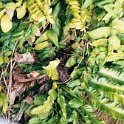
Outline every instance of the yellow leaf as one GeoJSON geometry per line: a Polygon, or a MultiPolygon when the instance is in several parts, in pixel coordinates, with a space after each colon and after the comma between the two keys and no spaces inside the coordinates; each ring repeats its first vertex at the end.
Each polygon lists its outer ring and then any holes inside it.
{"type": "Polygon", "coordinates": [[[124,26],[124,22],[121,20],[116,19],[112,21],[112,28],[116,30],[117,30],[118,33],[124,33],[124,28],[123,28],[124,26]]]}
{"type": "Polygon", "coordinates": [[[33,49],[37,50],[41,50],[49,46],[49,43],[46,41],[35,45],[35,48],[33,49]]]}
{"type": "Polygon", "coordinates": [[[12,21],[10,20],[10,16],[7,14],[5,14],[1,19],[1,28],[4,33],[6,33],[10,31],[12,27],[12,21]]]}
{"type": "Polygon", "coordinates": [[[6,5],[6,9],[9,10],[15,10],[16,8],[16,4],[13,2],[8,3],[6,5]]]}
{"type": "Polygon", "coordinates": [[[3,112],[5,113],[7,111],[8,107],[8,99],[6,94],[2,93],[0,95],[1,99],[2,97],[3,105],[3,112]]]}
{"type": "Polygon", "coordinates": [[[114,50],[117,50],[119,47],[120,49],[121,43],[120,39],[116,36],[111,36],[108,40],[110,45],[112,46],[114,50]]]}
{"type": "Polygon", "coordinates": [[[50,62],[48,66],[44,67],[44,68],[47,72],[49,76],[49,78],[50,76],[52,80],[58,80],[58,73],[56,68],[60,62],[60,60],[56,59],[58,60],[50,61],[50,62]]]}
{"type": "Polygon", "coordinates": [[[26,13],[26,3],[24,3],[22,7],[21,5],[20,7],[16,9],[17,13],[17,18],[20,19],[24,17],[26,13]]]}
{"type": "Polygon", "coordinates": [[[4,8],[4,5],[1,1],[0,4],[0,9],[4,8]]]}
{"type": "Polygon", "coordinates": [[[58,87],[56,82],[53,82],[53,88],[56,89],[58,87]]]}
{"type": "Polygon", "coordinates": [[[6,11],[6,9],[2,9],[4,10],[0,11],[0,20],[6,11]]]}
{"type": "Polygon", "coordinates": [[[35,38],[36,40],[35,36],[31,36],[31,38],[30,38],[32,43],[35,42],[35,38]]]}
{"type": "Polygon", "coordinates": [[[16,4],[17,8],[18,7],[22,4],[23,0],[18,0],[18,2],[16,4]]]}
{"type": "Polygon", "coordinates": [[[9,57],[8,56],[4,56],[4,62],[7,62],[5,63],[9,62],[9,57]]]}
{"type": "Polygon", "coordinates": [[[4,63],[4,60],[2,56],[0,58],[0,65],[4,63]]]}
{"type": "Polygon", "coordinates": [[[0,85],[0,93],[3,88],[2,85],[0,85]]]}
{"type": "Polygon", "coordinates": [[[91,46],[95,46],[96,48],[96,46],[105,45],[107,43],[107,39],[100,39],[93,41],[91,44],[91,46]]]}
{"type": "Polygon", "coordinates": [[[95,39],[105,38],[109,36],[111,32],[111,28],[109,27],[102,27],[95,29],[89,32],[88,33],[90,37],[90,38],[95,39]]]}
{"type": "Polygon", "coordinates": [[[42,42],[48,40],[48,38],[46,32],[44,33],[36,40],[35,44],[41,43],[42,42]]]}

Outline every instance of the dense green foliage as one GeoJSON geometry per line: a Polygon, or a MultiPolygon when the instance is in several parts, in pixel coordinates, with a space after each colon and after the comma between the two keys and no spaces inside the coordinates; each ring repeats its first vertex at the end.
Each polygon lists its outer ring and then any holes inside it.
{"type": "Polygon", "coordinates": [[[0,96],[1,116],[4,116],[9,119],[23,123],[36,124],[65,124],[69,123],[78,124],[78,123],[85,124],[104,124],[105,122],[97,117],[94,112],[96,110],[100,110],[108,113],[112,118],[123,120],[124,118],[124,0],[0,0],[0,47],[1,91],[0,96]],[[34,80],[30,75],[34,75],[34,80]],[[27,99],[28,96],[31,100],[27,99]]]}

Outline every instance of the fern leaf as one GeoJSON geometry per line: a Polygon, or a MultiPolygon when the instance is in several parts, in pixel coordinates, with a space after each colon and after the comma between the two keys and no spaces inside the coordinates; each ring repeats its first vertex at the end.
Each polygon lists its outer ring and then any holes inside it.
{"type": "Polygon", "coordinates": [[[123,105],[124,105],[124,95],[116,93],[110,92],[101,92],[102,95],[103,93],[105,97],[107,97],[112,101],[118,102],[119,103],[123,105]]]}
{"type": "Polygon", "coordinates": [[[78,96],[72,92],[74,91],[69,88],[65,87],[62,88],[70,95],[74,97],[73,98],[76,100],[77,98],[77,103],[75,100],[73,103],[73,107],[77,110],[84,120],[88,122],[90,120],[91,120],[96,124],[106,124],[104,122],[97,119],[95,113],[93,113],[93,110],[91,106],[89,105],[85,105],[81,96],[78,96]],[[77,107],[76,103],[77,105],[80,100],[80,105],[78,107],[80,108],[77,108],[77,107]],[[86,119],[85,117],[86,116],[90,119],[86,119]],[[75,108],[74,106],[75,103],[75,108]]]}
{"type": "Polygon", "coordinates": [[[114,82],[107,80],[109,79],[103,78],[96,79],[98,78],[94,79],[92,79],[91,82],[91,86],[95,88],[96,90],[100,91],[100,94],[108,98],[113,101],[115,101],[121,104],[121,103],[124,104],[124,94],[123,96],[124,92],[124,86],[121,86],[115,83],[112,83],[114,82]]]}
{"type": "Polygon", "coordinates": [[[123,72],[121,73],[112,69],[106,68],[105,69],[104,67],[100,69],[99,74],[104,76],[115,80],[119,82],[117,83],[124,85],[124,73],[123,72]]]}
{"type": "Polygon", "coordinates": [[[50,90],[48,94],[49,94],[48,98],[47,99],[43,104],[44,105],[41,105],[33,109],[32,109],[30,113],[33,115],[36,115],[40,117],[40,119],[45,119],[49,114],[52,108],[54,102],[57,96],[55,89],[54,88],[50,90]]]}
{"type": "Polygon", "coordinates": [[[53,18],[51,14],[52,13],[52,9],[50,7],[45,1],[37,0],[28,0],[28,9],[32,19],[35,21],[40,22],[45,21],[43,20],[48,19],[46,20],[53,24],[54,22],[53,18]]]}
{"type": "Polygon", "coordinates": [[[92,79],[91,82],[91,86],[92,86],[96,89],[100,89],[104,91],[108,91],[106,92],[110,91],[111,92],[124,93],[124,86],[120,86],[120,85],[114,83],[114,82],[107,80],[109,79],[103,78],[98,78],[100,79],[94,78],[96,79],[92,79]]]}
{"type": "Polygon", "coordinates": [[[91,18],[91,14],[92,16],[91,12],[92,8],[83,9],[82,11],[81,6],[78,0],[72,0],[74,1],[70,0],[67,0],[67,3],[71,11],[71,13],[73,17],[70,22],[65,28],[65,32],[67,32],[67,30],[72,29],[76,29],[81,31],[85,31],[86,29],[86,23],[89,22],[90,22],[91,18]]]}
{"type": "Polygon", "coordinates": [[[84,106],[80,107],[81,108],[77,110],[82,117],[85,121],[86,124],[87,124],[91,123],[91,119],[94,123],[95,124],[106,124],[104,122],[97,119],[95,113],[93,113],[93,110],[91,106],[87,105],[82,105],[84,106]]]}
{"type": "Polygon", "coordinates": [[[90,88],[87,90],[86,91],[92,99],[93,106],[98,109],[102,110],[110,114],[112,117],[120,119],[123,119],[124,115],[124,110],[121,106],[120,108],[120,105],[115,102],[110,101],[108,98],[104,97],[103,97],[95,90],[92,89],[94,88],[90,88]]]}
{"type": "Polygon", "coordinates": [[[58,94],[57,102],[58,102],[61,108],[62,114],[62,116],[60,120],[60,124],[66,124],[67,122],[67,118],[66,105],[64,96],[62,94],[58,94]]]}

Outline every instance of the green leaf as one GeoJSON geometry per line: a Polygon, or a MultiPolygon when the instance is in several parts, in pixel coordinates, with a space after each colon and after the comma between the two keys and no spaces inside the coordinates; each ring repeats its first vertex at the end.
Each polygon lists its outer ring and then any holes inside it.
{"type": "Polygon", "coordinates": [[[80,85],[80,80],[78,78],[77,80],[71,81],[66,84],[66,86],[67,86],[71,88],[73,88],[80,85]]]}
{"type": "Polygon", "coordinates": [[[39,105],[43,104],[46,99],[46,95],[42,94],[39,94],[34,96],[34,102],[33,100],[34,104],[35,105],[39,105]]]}
{"type": "Polygon", "coordinates": [[[57,124],[58,118],[58,116],[55,116],[53,117],[47,121],[47,124],[57,124]]]}
{"type": "Polygon", "coordinates": [[[34,117],[29,120],[29,124],[41,124],[42,122],[39,117],[34,117]]]}
{"type": "Polygon", "coordinates": [[[50,41],[57,47],[59,47],[58,42],[58,36],[56,32],[52,29],[51,29],[47,31],[47,36],[50,41]]]}
{"type": "Polygon", "coordinates": [[[57,102],[58,102],[61,108],[62,115],[61,113],[62,116],[60,120],[60,124],[66,124],[67,123],[67,119],[65,118],[67,118],[66,105],[65,99],[63,95],[62,94],[58,94],[57,102]]]}
{"type": "Polygon", "coordinates": [[[72,113],[72,114],[69,120],[70,120],[69,123],[70,121],[73,122],[73,124],[77,124],[78,122],[78,113],[74,110],[72,113]]]}
{"type": "Polygon", "coordinates": [[[115,70],[110,68],[111,69],[107,68],[104,67],[100,69],[99,74],[112,79],[116,81],[119,81],[117,82],[121,84],[124,85],[124,73],[123,72],[121,73],[115,70]]]}
{"type": "Polygon", "coordinates": [[[67,61],[66,63],[66,67],[70,68],[71,67],[77,63],[76,58],[75,56],[71,56],[67,61]]]}
{"type": "Polygon", "coordinates": [[[82,106],[83,104],[81,100],[76,98],[73,99],[68,102],[70,103],[68,103],[71,108],[78,108],[82,106]]]}
{"type": "Polygon", "coordinates": [[[100,94],[100,92],[98,92],[92,88],[91,88],[87,90],[87,92],[92,99],[92,103],[95,108],[100,109],[110,114],[112,117],[120,119],[123,119],[124,115],[124,110],[122,106],[121,108],[121,104],[120,106],[117,102],[114,101],[111,101],[107,98],[106,97],[102,97],[100,94]]]}
{"type": "Polygon", "coordinates": [[[85,0],[85,1],[82,7],[81,8],[82,10],[88,8],[91,4],[92,6],[93,0],[85,0]]]}

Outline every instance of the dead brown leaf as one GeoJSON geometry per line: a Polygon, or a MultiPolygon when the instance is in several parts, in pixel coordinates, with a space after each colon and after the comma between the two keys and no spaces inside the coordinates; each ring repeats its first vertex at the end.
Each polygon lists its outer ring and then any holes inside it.
{"type": "Polygon", "coordinates": [[[19,74],[15,72],[13,74],[13,78],[15,82],[26,83],[26,82],[30,82],[36,80],[36,78],[40,75],[38,71],[34,71],[28,74],[19,74]]]}
{"type": "Polygon", "coordinates": [[[32,54],[28,52],[29,53],[20,54],[16,52],[15,51],[14,58],[15,62],[19,63],[28,64],[32,64],[36,61],[35,60],[32,54]]]}
{"type": "Polygon", "coordinates": [[[28,74],[27,73],[27,77],[31,78],[35,78],[39,76],[41,74],[37,71],[34,71],[32,72],[28,74]]]}
{"type": "Polygon", "coordinates": [[[70,80],[70,76],[68,72],[68,69],[61,64],[60,63],[57,67],[57,69],[59,76],[59,81],[62,82],[66,82],[69,78],[70,80]]]}
{"type": "MultiPolygon", "coordinates": [[[[39,75],[41,74],[37,71],[32,71],[31,73],[27,74],[23,74],[23,71],[20,67],[16,66],[15,67],[12,74],[13,75],[12,80],[13,78],[13,84],[11,92],[9,96],[10,98],[10,105],[13,105],[15,101],[16,96],[17,96],[25,91],[27,87],[29,87],[34,86],[34,85],[36,81],[40,84],[41,84],[48,79],[48,75],[47,74],[43,75],[39,75]]],[[[27,95],[26,99],[25,97],[26,102],[31,104],[31,98],[28,98],[32,96],[27,95]]],[[[47,86],[44,87],[47,88],[47,86]]]]}
{"type": "Polygon", "coordinates": [[[40,93],[48,92],[48,88],[49,90],[48,85],[49,84],[44,84],[40,87],[39,92],[40,93]]]}
{"type": "Polygon", "coordinates": [[[30,105],[34,104],[33,103],[33,98],[29,96],[28,96],[23,100],[30,105]]]}
{"type": "Polygon", "coordinates": [[[66,44],[70,42],[72,38],[71,35],[68,35],[64,41],[65,44],[66,42],[66,44]]]}
{"type": "Polygon", "coordinates": [[[44,82],[49,79],[49,78],[48,74],[43,74],[45,75],[42,75],[37,78],[37,82],[40,84],[44,84],[42,83],[44,82]]]}

